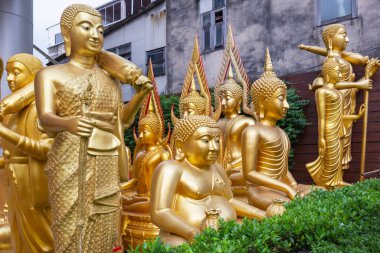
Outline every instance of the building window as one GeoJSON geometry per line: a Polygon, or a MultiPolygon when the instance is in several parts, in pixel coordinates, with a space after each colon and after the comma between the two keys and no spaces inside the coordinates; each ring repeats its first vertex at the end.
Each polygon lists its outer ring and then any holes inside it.
{"type": "Polygon", "coordinates": [[[357,16],[357,0],[316,0],[317,5],[316,8],[318,12],[317,17],[317,26],[324,25],[334,23],[349,19],[356,18],[357,16]]]}
{"type": "Polygon", "coordinates": [[[128,60],[131,60],[131,43],[129,43],[116,47],[108,49],[106,50],[108,51],[117,54],[122,57],[128,60]]]}
{"type": "Polygon", "coordinates": [[[59,44],[64,42],[63,37],[61,33],[57,33],[56,35],[55,33],[55,45],[59,44]]]}
{"type": "Polygon", "coordinates": [[[156,50],[147,51],[147,62],[146,64],[148,69],[149,65],[149,60],[150,58],[152,62],[154,75],[157,76],[165,75],[165,48],[163,47],[164,48],[154,49],[156,50]]]}
{"type": "Polygon", "coordinates": [[[211,51],[220,48],[224,46],[225,29],[226,19],[226,15],[225,0],[203,0],[203,2],[200,10],[201,18],[201,35],[202,47],[203,51],[211,51]]]}
{"type": "Polygon", "coordinates": [[[110,4],[107,5],[99,8],[98,11],[101,13],[102,17],[103,25],[106,26],[118,21],[124,18],[125,11],[125,5],[124,7],[125,2],[120,0],[121,1],[115,1],[110,4]]]}

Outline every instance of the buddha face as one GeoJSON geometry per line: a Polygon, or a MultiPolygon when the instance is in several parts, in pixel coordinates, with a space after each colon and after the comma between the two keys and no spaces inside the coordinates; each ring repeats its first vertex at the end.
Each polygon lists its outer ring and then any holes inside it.
{"type": "Polygon", "coordinates": [[[342,77],[339,66],[335,66],[333,70],[330,71],[330,73],[328,73],[328,78],[327,78],[328,80],[327,81],[334,84],[338,83],[342,77]]]}
{"type": "Polygon", "coordinates": [[[21,63],[16,61],[17,62],[10,62],[6,64],[7,78],[8,84],[11,91],[14,92],[25,86],[33,81],[34,77],[26,67],[25,65],[21,63]]]}
{"type": "Polygon", "coordinates": [[[145,145],[153,145],[157,143],[157,137],[156,135],[150,126],[145,124],[146,125],[142,125],[139,135],[139,138],[142,144],[145,145]]]}
{"type": "Polygon", "coordinates": [[[228,91],[223,91],[220,93],[221,103],[221,108],[223,113],[226,114],[230,114],[237,113],[239,109],[240,103],[233,95],[232,92],[228,91]]]}
{"type": "Polygon", "coordinates": [[[92,15],[84,12],[79,12],[75,18],[71,29],[68,36],[63,30],[64,39],[69,41],[71,47],[71,51],[86,56],[95,56],[102,49],[103,43],[103,35],[104,29],[101,17],[92,15]]]}
{"type": "Polygon", "coordinates": [[[188,103],[184,104],[184,116],[195,115],[197,115],[197,110],[196,106],[192,103],[188,103]]]}
{"type": "Polygon", "coordinates": [[[335,50],[344,51],[346,48],[348,41],[349,43],[349,38],[348,38],[346,30],[343,28],[339,28],[338,30],[332,39],[332,49],[335,50]]]}
{"type": "Polygon", "coordinates": [[[270,99],[266,102],[265,107],[265,118],[270,118],[275,120],[279,120],[285,117],[286,114],[288,109],[289,109],[289,105],[286,99],[287,95],[286,90],[283,88],[278,88],[273,94],[270,99]]]}
{"type": "Polygon", "coordinates": [[[219,154],[220,148],[220,129],[215,127],[199,127],[188,139],[185,143],[182,143],[182,151],[184,155],[188,162],[195,166],[199,168],[209,167],[210,165],[214,164],[219,154]]]}

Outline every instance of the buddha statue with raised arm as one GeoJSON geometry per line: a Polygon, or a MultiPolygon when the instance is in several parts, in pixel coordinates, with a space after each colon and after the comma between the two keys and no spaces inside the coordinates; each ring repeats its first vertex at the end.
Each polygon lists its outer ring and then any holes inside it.
{"type": "MultiPolygon", "coordinates": [[[[356,102],[356,94],[359,89],[371,89],[372,85],[369,80],[376,72],[379,66],[379,62],[373,67],[369,73],[367,78],[363,78],[355,82],[355,75],[351,64],[365,66],[370,62],[369,57],[354,53],[345,51],[347,45],[349,41],[345,27],[341,24],[333,24],[325,27],[322,32],[322,37],[325,48],[314,46],[299,45],[299,48],[320,55],[327,56],[327,52],[330,50],[331,57],[339,64],[341,76],[340,82],[334,87],[341,92],[343,99],[343,115],[351,115],[355,114],[356,102]]],[[[343,137],[343,146],[342,169],[348,169],[350,161],[352,160],[351,153],[351,139],[352,135],[353,121],[344,121],[343,125],[345,134],[343,137]]],[[[324,82],[323,77],[319,77],[315,79],[311,89],[315,90],[316,89],[323,86],[324,82]]],[[[370,60],[374,61],[375,59],[370,60]]]]}
{"type": "Polygon", "coordinates": [[[247,127],[244,131],[242,137],[242,161],[244,178],[248,181],[249,185],[248,192],[248,200],[250,204],[262,210],[266,210],[274,199],[280,199],[287,202],[295,198],[296,194],[302,196],[309,192],[309,187],[298,184],[288,169],[288,157],[290,149],[290,142],[286,133],[280,128],[276,126],[278,120],[284,118],[289,107],[289,105],[286,99],[287,93],[287,88],[285,84],[282,80],[278,79],[273,69],[269,53],[269,49],[267,47],[264,71],[260,78],[253,83],[251,89],[251,94],[255,111],[259,121],[255,125],[247,127]]]}
{"type": "Polygon", "coordinates": [[[192,240],[196,234],[200,232],[200,228],[211,222],[205,222],[206,214],[217,214],[225,220],[232,220],[238,217],[244,217],[261,219],[265,217],[265,212],[257,209],[244,202],[234,198],[228,178],[223,168],[217,161],[220,150],[220,139],[221,131],[216,121],[207,116],[199,115],[191,115],[178,120],[173,132],[176,152],[175,159],[162,162],[156,169],[153,175],[151,190],[151,215],[153,223],[160,228],[160,238],[165,244],[178,245],[192,240]]]}
{"type": "Polygon", "coordinates": [[[47,165],[45,170],[48,178],[49,193],[52,215],[52,228],[55,252],[121,252],[121,206],[120,181],[128,181],[126,150],[123,138],[124,126],[128,125],[139,109],[143,99],[149,92],[151,88],[150,80],[132,63],[120,57],[102,50],[104,29],[101,14],[94,8],[81,4],[73,4],[64,9],[60,22],[61,30],[69,62],[44,68],[38,72],[35,82],[36,104],[41,127],[50,134],[56,136],[49,152],[47,165]],[[138,90],[130,103],[122,107],[121,86],[119,81],[133,85],[138,90]]]}
{"type": "Polygon", "coordinates": [[[125,248],[133,247],[133,248],[147,240],[156,238],[159,232],[158,228],[152,224],[150,216],[150,210],[151,182],[154,171],[160,162],[171,159],[171,153],[168,145],[169,135],[164,138],[164,124],[163,111],[161,105],[153,72],[153,68],[150,61],[148,73],[148,77],[152,80],[153,89],[147,97],[145,98],[140,111],[140,116],[138,126],[139,135],[135,137],[136,147],[134,151],[133,168],[133,179],[123,186],[124,191],[122,196],[123,202],[123,215],[126,224],[123,230],[123,239],[125,248]]]}
{"type": "Polygon", "coordinates": [[[34,101],[34,79],[38,71],[43,67],[41,61],[32,55],[20,53],[13,56],[7,61],[6,67],[8,84],[12,93],[1,101],[3,121],[0,125],[0,137],[2,141],[4,163],[0,166],[5,169],[6,187],[6,196],[8,207],[8,218],[11,230],[12,252],[22,253],[36,252],[53,252],[53,239],[50,227],[51,223],[50,208],[48,200],[48,193],[47,180],[44,170],[46,163],[47,155],[53,140],[45,134],[40,132],[38,128],[36,107],[34,101]]]}
{"type": "MultiPolygon", "coordinates": [[[[343,95],[335,88],[342,78],[340,64],[331,57],[324,62],[322,69],[322,73],[325,82],[324,86],[316,90],[315,97],[318,115],[318,147],[319,155],[317,159],[305,165],[308,170],[315,183],[319,186],[331,188],[350,185],[343,181],[344,170],[341,162],[344,154],[344,144],[343,140],[348,133],[345,132],[344,122],[356,120],[360,118],[364,112],[364,106],[361,106],[358,115],[344,115],[343,95]]],[[[371,69],[366,68],[366,72],[371,69]]]]}

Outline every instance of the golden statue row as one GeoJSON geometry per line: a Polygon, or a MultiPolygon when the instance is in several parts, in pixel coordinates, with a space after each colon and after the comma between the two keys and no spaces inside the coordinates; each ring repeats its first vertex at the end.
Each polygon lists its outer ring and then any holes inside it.
{"type": "MultiPolygon", "coordinates": [[[[16,54],[6,62],[7,79],[12,94],[2,100],[0,107],[0,134],[4,152],[0,164],[6,174],[6,198],[8,206],[8,218],[0,219],[0,250],[12,248],[13,252],[121,252],[124,246],[136,246],[144,241],[159,236],[166,243],[177,245],[193,239],[195,235],[208,226],[215,226],[215,216],[228,220],[243,217],[262,219],[272,214],[271,203],[281,201],[289,202],[297,196],[302,197],[311,191],[310,186],[297,184],[288,168],[289,139],[284,131],[276,126],[277,121],[283,118],[289,108],[285,83],[277,78],[267,48],[263,75],[250,85],[229,27],[222,65],[215,87],[215,108],[213,107],[201,57],[196,39],[181,94],[179,119],[172,111],[172,120],[175,126],[172,136],[164,136],[165,124],[151,63],[147,77],[132,63],[116,55],[102,50],[103,30],[101,15],[96,9],[85,5],[75,4],[66,8],[61,17],[61,28],[69,63],[44,68],[38,59],[28,54],[16,54]],[[141,107],[133,159],[123,140],[123,130],[128,127],[141,107]],[[122,105],[120,83],[130,83],[136,90],[136,94],[128,104],[122,105]],[[128,181],[128,170],[133,167],[133,178],[128,181]],[[241,107],[246,114],[254,117],[241,116],[241,107]],[[247,103],[250,94],[252,104],[247,103]]],[[[362,106],[355,116],[355,94],[358,89],[372,89],[371,78],[377,70],[380,61],[344,51],[348,39],[344,27],[338,24],[326,27],[322,35],[327,49],[300,45],[300,48],[328,56],[322,67],[322,76],[315,80],[312,88],[316,90],[316,101],[318,114],[319,154],[317,161],[305,165],[317,186],[328,187],[344,186],[343,170],[349,168],[352,122],[365,114],[367,106],[362,106]],[[355,82],[351,64],[367,65],[365,78],[355,82]]]]}

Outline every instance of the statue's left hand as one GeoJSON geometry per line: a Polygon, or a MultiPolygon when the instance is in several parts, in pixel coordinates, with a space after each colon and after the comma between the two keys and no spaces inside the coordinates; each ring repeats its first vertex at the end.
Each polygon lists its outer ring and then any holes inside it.
{"type": "Polygon", "coordinates": [[[372,77],[377,71],[379,67],[380,61],[378,58],[373,58],[369,60],[365,68],[365,77],[368,79],[372,77]]]}

